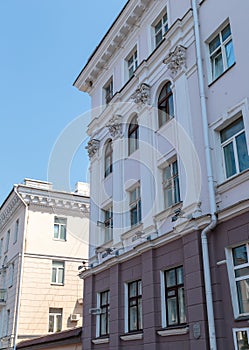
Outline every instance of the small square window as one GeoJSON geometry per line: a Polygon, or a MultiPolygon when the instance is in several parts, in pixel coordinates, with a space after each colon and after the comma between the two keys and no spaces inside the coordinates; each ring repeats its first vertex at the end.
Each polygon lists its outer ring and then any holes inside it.
{"type": "Polygon", "coordinates": [[[56,239],[65,241],[66,240],[66,236],[67,220],[66,218],[56,217],[54,219],[54,238],[56,239]]]}

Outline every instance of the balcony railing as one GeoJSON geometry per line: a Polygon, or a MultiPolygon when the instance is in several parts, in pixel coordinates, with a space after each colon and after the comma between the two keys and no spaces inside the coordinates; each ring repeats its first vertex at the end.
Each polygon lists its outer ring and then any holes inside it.
{"type": "Polygon", "coordinates": [[[0,304],[5,304],[6,300],[6,289],[0,289],[0,304]]]}

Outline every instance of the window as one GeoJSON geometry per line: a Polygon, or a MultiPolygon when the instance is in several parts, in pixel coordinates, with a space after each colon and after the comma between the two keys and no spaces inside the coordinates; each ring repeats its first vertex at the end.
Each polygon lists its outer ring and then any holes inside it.
{"type": "Polygon", "coordinates": [[[49,325],[48,332],[58,332],[62,330],[62,313],[63,309],[61,308],[49,308],[49,325]]]}
{"type": "Polygon", "coordinates": [[[99,316],[99,336],[104,336],[109,334],[109,322],[110,302],[110,290],[99,293],[99,307],[101,311],[101,312],[99,316]]]}
{"type": "Polygon", "coordinates": [[[105,177],[107,177],[111,172],[112,174],[112,151],[113,153],[112,146],[112,142],[113,141],[109,140],[106,145],[105,154],[105,177]]]}
{"type": "Polygon", "coordinates": [[[137,280],[139,281],[135,281],[128,284],[128,332],[142,330],[142,284],[141,280],[137,280]]]}
{"type": "Polygon", "coordinates": [[[113,79],[112,77],[104,87],[104,100],[106,105],[108,105],[111,100],[113,96],[113,79]]]}
{"type": "Polygon", "coordinates": [[[3,238],[1,238],[0,243],[0,258],[2,256],[3,246],[3,238]]]}
{"type": "Polygon", "coordinates": [[[5,335],[8,336],[9,334],[9,329],[10,315],[10,310],[7,310],[6,313],[6,322],[5,335]]]}
{"type": "Polygon", "coordinates": [[[104,215],[105,219],[104,222],[105,234],[104,241],[106,242],[110,241],[113,237],[113,209],[114,208],[110,207],[106,210],[104,210],[104,215]]]}
{"type": "Polygon", "coordinates": [[[137,120],[137,116],[134,116],[131,121],[129,125],[128,132],[128,153],[129,155],[139,148],[139,126],[137,120]]]}
{"type": "Polygon", "coordinates": [[[10,288],[13,284],[14,274],[14,263],[12,263],[11,265],[10,263],[9,270],[9,286],[10,288]]]}
{"type": "Polygon", "coordinates": [[[176,268],[171,269],[164,272],[165,288],[166,310],[166,322],[167,326],[171,326],[178,325],[186,323],[185,303],[184,298],[184,290],[183,271],[183,267],[181,266],[176,268]]]}
{"type": "Polygon", "coordinates": [[[138,61],[137,52],[136,48],[128,57],[126,60],[127,66],[128,75],[128,79],[130,79],[134,74],[134,72],[138,66],[138,61]]]}
{"type": "Polygon", "coordinates": [[[223,156],[225,168],[226,176],[228,178],[249,168],[249,159],[246,141],[243,119],[241,117],[230,125],[221,131],[220,135],[221,139],[221,144],[223,151],[223,156]]]}
{"type": "Polygon", "coordinates": [[[249,328],[243,328],[241,329],[235,329],[233,330],[234,340],[235,350],[245,350],[249,349],[249,338],[248,334],[249,332],[249,328]]]}
{"type": "Polygon", "coordinates": [[[235,60],[233,46],[231,33],[230,24],[227,24],[224,29],[219,32],[209,43],[209,51],[211,67],[212,75],[212,80],[214,80],[218,77],[225,71],[234,64],[235,60]]]}
{"type": "Polygon", "coordinates": [[[164,13],[156,22],[154,26],[155,45],[156,48],[161,42],[165,33],[168,31],[168,20],[167,13],[164,13]]]}
{"type": "Polygon", "coordinates": [[[54,220],[54,238],[60,240],[66,240],[66,235],[67,219],[65,218],[55,217],[54,220]]]}
{"type": "Polygon", "coordinates": [[[134,189],[135,190],[130,191],[130,218],[131,226],[137,225],[137,224],[141,222],[141,201],[140,190],[140,186],[139,186],[134,189]]]}
{"type": "Polygon", "coordinates": [[[7,233],[5,245],[5,252],[7,252],[9,247],[10,235],[10,230],[8,230],[7,233]]]}
{"type": "Polygon", "coordinates": [[[165,208],[167,208],[175,204],[180,202],[180,193],[179,180],[178,167],[177,160],[171,162],[168,166],[163,169],[163,184],[164,204],[165,208]]]}
{"type": "Polygon", "coordinates": [[[65,265],[63,261],[52,261],[52,280],[51,282],[55,284],[64,284],[64,273],[65,265]]]}
{"type": "Polygon", "coordinates": [[[174,113],[173,94],[171,88],[171,84],[172,83],[168,82],[163,86],[159,95],[158,102],[158,111],[159,127],[160,127],[174,117],[174,113]]]}
{"type": "Polygon", "coordinates": [[[19,219],[17,219],[15,225],[14,237],[14,241],[13,244],[17,242],[18,235],[19,225],[19,219]]]}

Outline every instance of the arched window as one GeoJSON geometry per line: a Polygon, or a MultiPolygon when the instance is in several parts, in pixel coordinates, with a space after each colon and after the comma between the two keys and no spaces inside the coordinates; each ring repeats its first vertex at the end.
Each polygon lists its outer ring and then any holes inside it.
{"type": "Polygon", "coordinates": [[[137,116],[134,116],[129,125],[128,132],[128,151],[129,155],[139,148],[139,126],[137,120],[137,116]]]}
{"type": "Polygon", "coordinates": [[[168,82],[163,86],[159,95],[158,102],[158,110],[159,128],[163,125],[168,121],[174,117],[174,113],[173,94],[171,88],[171,84],[172,83],[168,82]]]}
{"type": "Polygon", "coordinates": [[[107,177],[111,172],[112,174],[112,140],[109,140],[106,145],[105,154],[105,177],[107,177]]]}

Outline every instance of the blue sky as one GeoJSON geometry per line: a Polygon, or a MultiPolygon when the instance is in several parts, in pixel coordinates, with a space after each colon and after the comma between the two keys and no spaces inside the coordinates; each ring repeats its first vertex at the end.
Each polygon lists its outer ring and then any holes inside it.
{"type": "MultiPolygon", "coordinates": [[[[72,121],[90,109],[90,99],[87,94],[80,92],[72,86],[74,81],[89,57],[125,4],[127,0],[0,0],[0,107],[1,124],[0,139],[0,160],[1,164],[0,179],[0,204],[6,198],[14,183],[21,183],[25,177],[43,180],[47,180],[48,167],[49,161],[55,142],[72,121]]],[[[86,140],[84,126],[82,122],[82,143],[73,157],[69,171],[69,187],[73,190],[76,181],[87,181],[88,156],[83,144],[86,140]]],[[[63,152],[60,155],[63,160],[63,152]]]]}

